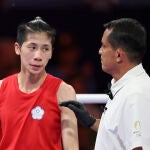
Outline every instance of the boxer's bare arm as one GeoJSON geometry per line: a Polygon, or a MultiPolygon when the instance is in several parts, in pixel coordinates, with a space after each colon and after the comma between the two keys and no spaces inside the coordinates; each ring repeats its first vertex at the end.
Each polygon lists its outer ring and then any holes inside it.
{"type": "MultiPolygon", "coordinates": [[[[64,107],[60,107],[61,113],[61,118],[62,134],[62,138],[63,146],[64,150],[79,150],[78,135],[78,131],[77,120],[75,115],[73,111],[68,108],[64,107]]],[[[64,82],[62,82],[59,87],[57,95],[58,101],[58,103],[65,101],[70,100],[70,99],[76,101],[76,94],[74,88],[70,85],[64,82]]]]}
{"type": "Polygon", "coordinates": [[[0,86],[1,88],[2,81],[4,80],[0,80],[0,86]]]}

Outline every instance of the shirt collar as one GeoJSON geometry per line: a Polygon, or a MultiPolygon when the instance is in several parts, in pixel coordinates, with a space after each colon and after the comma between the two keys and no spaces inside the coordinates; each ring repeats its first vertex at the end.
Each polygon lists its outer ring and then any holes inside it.
{"type": "Polygon", "coordinates": [[[145,72],[145,69],[144,71],[143,67],[141,63],[140,64],[136,66],[131,69],[126,73],[117,81],[115,81],[114,77],[111,81],[111,91],[114,97],[116,94],[126,83],[127,82],[135,77],[136,77],[145,72]]]}

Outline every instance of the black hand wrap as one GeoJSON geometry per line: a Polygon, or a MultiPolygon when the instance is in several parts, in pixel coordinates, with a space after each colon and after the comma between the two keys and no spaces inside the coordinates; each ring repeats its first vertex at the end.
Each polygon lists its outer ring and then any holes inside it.
{"type": "Polygon", "coordinates": [[[79,102],[70,100],[70,101],[61,102],[59,105],[62,106],[67,107],[74,111],[75,114],[79,122],[80,123],[85,126],[88,127],[90,127],[95,123],[96,119],[90,114],[89,113],[85,106],[81,103],[79,102]]]}

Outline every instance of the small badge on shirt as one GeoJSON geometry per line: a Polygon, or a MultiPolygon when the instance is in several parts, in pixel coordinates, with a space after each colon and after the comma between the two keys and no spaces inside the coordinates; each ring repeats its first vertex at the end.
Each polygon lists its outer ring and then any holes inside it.
{"type": "Polygon", "coordinates": [[[134,122],[134,132],[133,133],[137,136],[141,136],[141,122],[138,120],[134,122]]]}
{"type": "Polygon", "coordinates": [[[37,106],[31,110],[31,114],[33,119],[40,120],[43,118],[45,112],[44,111],[40,106],[37,106]]]}

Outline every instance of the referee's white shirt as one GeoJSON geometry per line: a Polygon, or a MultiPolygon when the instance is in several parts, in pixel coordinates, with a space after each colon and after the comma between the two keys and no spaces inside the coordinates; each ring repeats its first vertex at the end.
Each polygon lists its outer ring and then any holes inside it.
{"type": "Polygon", "coordinates": [[[99,128],[97,135],[95,147],[95,150],[131,150],[136,147],[142,146],[144,150],[150,150],[150,78],[145,71],[142,66],[142,64],[139,64],[139,65],[133,68],[126,73],[121,79],[116,82],[112,78],[112,85],[111,90],[114,96],[113,100],[108,100],[107,104],[106,105],[107,110],[104,111],[101,118],[99,128]]]}

